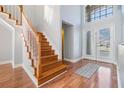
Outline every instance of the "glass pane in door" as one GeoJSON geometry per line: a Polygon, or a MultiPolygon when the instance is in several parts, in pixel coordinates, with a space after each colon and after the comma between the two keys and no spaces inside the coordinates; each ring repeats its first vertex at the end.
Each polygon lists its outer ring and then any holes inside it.
{"type": "Polygon", "coordinates": [[[108,28],[104,28],[106,29],[101,29],[100,28],[99,33],[98,37],[99,35],[98,41],[99,41],[97,46],[100,58],[101,57],[107,58],[110,57],[111,48],[110,45],[110,29],[108,28]]]}
{"type": "Polygon", "coordinates": [[[87,37],[87,39],[86,42],[87,40],[86,45],[86,53],[87,55],[91,55],[91,31],[87,31],[87,36],[86,34],[87,37]]]}

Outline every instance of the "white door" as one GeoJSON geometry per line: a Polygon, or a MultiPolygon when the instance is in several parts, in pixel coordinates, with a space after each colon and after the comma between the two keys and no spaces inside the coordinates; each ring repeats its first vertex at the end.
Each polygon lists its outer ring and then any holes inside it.
{"type": "Polygon", "coordinates": [[[114,54],[113,49],[114,51],[113,47],[114,49],[113,42],[113,38],[114,40],[113,36],[113,32],[114,32],[112,28],[112,26],[108,26],[110,27],[106,27],[98,28],[96,31],[96,37],[95,35],[96,39],[96,55],[95,53],[96,57],[96,61],[97,60],[108,62],[113,62],[113,52],[114,54]]]}
{"type": "Polygon", "coordinates": [[[103,27],[103,26],[93,29],[93,28],[88,29],[83,32],[83,52],[84,58],[88,59],[101,61],[106,62],[113,63],[114,57],[114,32],[113,25],[111,25],[107,26],[109,25],[103,27]]]}

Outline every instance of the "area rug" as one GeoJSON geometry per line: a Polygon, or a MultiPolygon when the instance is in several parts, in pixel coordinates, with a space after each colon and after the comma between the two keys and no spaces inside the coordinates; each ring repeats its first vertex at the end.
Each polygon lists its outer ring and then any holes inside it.
{"type": "Polygon", "coordinates": [[[75,73],[80,75],[86,78],[90,79],[95,72],[99,69],[100,65],[93,63],[90,63],[86,64],[87,65],[80,67],[82,68],[77,69],[75,73]]]}

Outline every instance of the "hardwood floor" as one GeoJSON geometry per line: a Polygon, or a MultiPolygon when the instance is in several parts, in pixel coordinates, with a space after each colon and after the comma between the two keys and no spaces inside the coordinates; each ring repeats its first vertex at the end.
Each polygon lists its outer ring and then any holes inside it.
{"type": "MultiPolygon", "coordinates": [[[[100,67],[96,73],[89,79],[87,79],[79,75],[75,74],[75,70],[76,70],[82,66],[86,65],[88,63],[96,63],[95,61],[87,60],[82,60],[76,63],[72,64],[68,62],[64,61],[67,65],[68,63],[68,69],[66,73],[60,76],[46,84],[40,87],[45,88],[114,88],[118,87],[117,82],[117,77],[116,66],[112,64],[110,64],[99,62],[97,63],[101,66],[100,67]]],[[[5,64],[7,65],[1,65],[0,68],[0,87],[31,87],[35,87],[35,86],[27,75],[23,69],[23,68],[20,67],[13,70],[10,64],[5,64]]]]}
{"type": "Polygon", "coordinates": [[[11,64],[3,64],[5,65],[0,65],[0,87],[3,88],[31,88],[35,87],[35,86],[24,70],[22,67],[16,68],[13,70],[11,64]]]}
{"type": "Polygon", "coordinates": [[[117,77],[116,66],[112,64],[109,64],[100,62],[97,64],[101,65],[97,72],[89,79],[87,79],[79,75],[75,74],[75,71],[82,66],[86,65],[88,63],[94,63],[92,62],[96,63],[95,61],[87,60],[82,60],[74,64],[69,64],[68,70],[67,73],[66,73],[60,77],[55,79],[56,80],[54,80],[43,86],[41,87],[48,88],[114,88],[118,87],[117,82],[117,77]]]}

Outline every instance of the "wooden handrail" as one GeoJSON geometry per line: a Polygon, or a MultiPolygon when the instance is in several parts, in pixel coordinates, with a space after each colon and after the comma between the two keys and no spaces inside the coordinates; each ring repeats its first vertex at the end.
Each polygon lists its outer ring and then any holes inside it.
{"type": "Polygon", "coordinates": [[[21,14],[21,21],[20,19],[21,22],[20,22],[22,26],[22,16],[23,9],[23,5],[19,5],[20,10],[21,14]]]}

